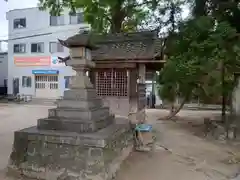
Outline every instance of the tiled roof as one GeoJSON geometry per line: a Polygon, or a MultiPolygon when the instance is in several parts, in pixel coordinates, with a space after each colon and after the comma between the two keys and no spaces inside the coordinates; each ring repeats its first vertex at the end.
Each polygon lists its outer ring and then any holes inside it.
{"type": "Polygon", "coordinates": [[[96,48],[92,41],[91,40],[91,34],[85,33],[81,33],[83,34],[77,34],[68,38],[67,40],[63,41],[64,40],[59,40],[59,41],[62,45],[67,47],[69,48],[74,47],[78,47],[82,46],[87,47],[93,50],[93,49],[97,49],[96,48]]]}
{"type": "Polygon", "coordinates": [[[127,33],[111,34],[101,35],[90,33],[84,33],[73,36],[62,42],[65,46],[70,47],[82,46],[86,46],[92,49],[92,55],[94,60],[135,60],[140,59],[147,60],[154,59],[157,55],[161,54],[161,40],[157,36],[157,31],[143,31],[141,32],[127,33]]]}

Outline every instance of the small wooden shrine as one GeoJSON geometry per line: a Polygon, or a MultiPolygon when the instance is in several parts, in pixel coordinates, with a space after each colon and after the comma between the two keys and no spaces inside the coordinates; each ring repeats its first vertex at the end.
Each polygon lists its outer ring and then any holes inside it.
{"type": "MultiPolygon", "coordinates": [[[[164,63],[162,51],[162,40],[158,38],[157,31],[144,31],[140,32],[112,34],[101,35],[88,32],[83,32],[82,34],[78,34],[69,38],[65,41],[60,41],[64,46],[71,47],[78,46],[87,40],[90,35],[91,44],[94,44],[97,48],[92,51],[92,58],[96,65],[90,72],[90,78],[97,91],[97,94],[103,98],[106,105],[110,107],[112,113],[123,116],[127,116],[134,113],[139,120],[144,120],[145,114],[145,106],[146,102],[145,93],[145,82],[147,74],[150,74],[155,71],[161,69],[164,63]]],[[[69,59],[71,57],[66,57],[65,60],[69,59]]]]}

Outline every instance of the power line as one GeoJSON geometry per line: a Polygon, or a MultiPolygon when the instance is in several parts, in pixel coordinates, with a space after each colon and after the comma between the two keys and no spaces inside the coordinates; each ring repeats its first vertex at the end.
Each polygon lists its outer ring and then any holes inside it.
{"type": "Polygon", "coordinates": [[[82,29],[89,29],[89,28],[88,26],[84,26],[86,27],[82,27],[77,29],[70,29],[60,30],[49,32],[37,34],[25,36],[15,38],[3,40],[0,40],[1,41],[9,42],[7,41],[11,40],[15,40],[28,38],[40,36],[44,36],[56,33],[59,33],[66,32],[79,30],[80,31],[82,29]]]}
{"type": "MultiPolygon", "coordinates": [[[[24,31],[23,33],[30,33],[33,32],[31,33],[43,30],[49,30],[50,27],[61,27],[59,26],[50,26],[42,28],[32,30],[24,31]]],[[[1,35],[0,38],[2,37],[6,37],[13,36],[21,34],[21,33],[17,32],[15,33],[8,34],[4,35],[1,35]]],[[[76,24],[65,24],[68,25],[78,25],[76,24]]],[[[87,25],[85,26],[82,28],[87,27],[87,25]]],[[[81,24],[85,24],[87,23],[83,23],[81,24]]],[[[79,27],[80,29],[83,27],[79,27]]],[[[64,27],[63,25],[62,27],[64,27]]]]}
{"type": "MultiPolygon", "coordinates": [[[[26,33],[32,33],[43,30],[49,30],[49,27],[45,27],[47,28],[42,28],[31,30],[25,31],[21,33],[14,33],[6,35],[4,35],[0,36],[0,38],[3,37],[7,37],[12,36],[19,35],[23,33],[25,34],[26,33]]],[[[82,26],[84,27],[79,27],[79,29],[82,29],[89,28],[89,26],[82,26]]],[[[77,29],[69,28],[68,30],[67,28],[66,31],[70,30],[75,30],[77,29]]],[[[59,33],[61,31],[65,31],[65,30],[59,30],[59,33]]],[[[56,31],[51,31],[54,32],[56,31]]]]}

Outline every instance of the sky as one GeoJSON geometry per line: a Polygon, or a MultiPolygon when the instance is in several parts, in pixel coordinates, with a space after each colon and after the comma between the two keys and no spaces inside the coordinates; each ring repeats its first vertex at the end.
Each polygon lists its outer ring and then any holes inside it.
{"type": "MultiPolygon", "coordinates": [[[[37,6],[38,0],[8,0],[8,2],[7,2],[4,0],[0,0],[0,40],[7,39],[8,37],[8,21],[6,19],[6,12],[10,11],[8,10],[19,9],[23,8],[36,7],[37,6]]],[[[7,44],[5,43],[2,44],[2,49],[5,50],[7,50],[7,44]]]]}
{"type": "Polygon", "coordinates": [[[33,7],[36,7],[38,2],[38,0],[8,0],[8,2],[3,1],[5,0],[0,0],[0,39],[7,39],[8,29],[8,23],[6,19],[6,12],[10,10],[17,9],[33,7]]]}

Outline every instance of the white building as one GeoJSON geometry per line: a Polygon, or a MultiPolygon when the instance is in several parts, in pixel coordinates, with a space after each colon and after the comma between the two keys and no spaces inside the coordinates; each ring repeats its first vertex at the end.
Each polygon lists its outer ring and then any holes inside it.
{"type": "Polygon", "coordinates": [[[83,22],[83,14],[80,12],[73,16],[69,15],[68,11],[65,11],[62,16],[50,16],[49,12],[45,11],[41,11],[37,8],[27,8],[25,9],[17,9],[7,12],[7,19],[9,23],[8,54],[8,94],[15,94],[19,93],[23,95],[30,95],[39,98],[56,98],[63,95],[65,88],[67,88],[69,80],[69,76],[72,76],[74,72],[71,68],[57,62],[57,56],[64,56],[68,55],[68,49],[63,47],[58,43],[58,39],[65,39],[77,33],[82,29],[89,29],[89,25],[83,22]]]}
{"type": "Polygon", "coordinates": [[[6,52],[0,52],[0,87],[7,87],[7,83],[8,71],[8,53],[6,52]]]}

